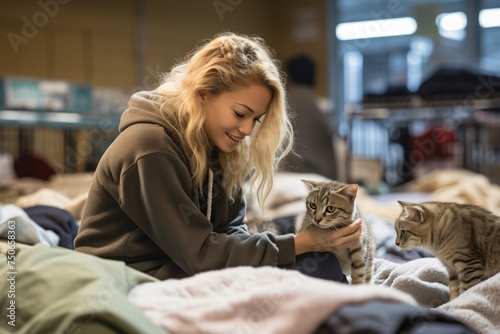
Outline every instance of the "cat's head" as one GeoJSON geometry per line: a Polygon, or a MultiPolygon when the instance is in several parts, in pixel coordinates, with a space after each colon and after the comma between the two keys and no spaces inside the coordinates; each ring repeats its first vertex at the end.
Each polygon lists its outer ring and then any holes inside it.
{"type": "Polygon", "coordinates": [[[414,203],[401,201],[397,201],[403,209],[399,216],[395,221],[394,225],[396,232],[396,245],[402,249],[407,250],[419,246],[425,245],[431,229],[431,223],[429,218],[432,216],[429,210],[424,203],[414,203]]]}
{"type": "Polygon", "coordinates": [[[300,180],[305,184],[309,191],[306,200],[306,216],[313,223],[322,228],[337,227],[344,226],[352,222],[356,209],[356,199],[359,188],[357,184],[346,184],[334,181],[322,182],[306,180],[300,180]]]}

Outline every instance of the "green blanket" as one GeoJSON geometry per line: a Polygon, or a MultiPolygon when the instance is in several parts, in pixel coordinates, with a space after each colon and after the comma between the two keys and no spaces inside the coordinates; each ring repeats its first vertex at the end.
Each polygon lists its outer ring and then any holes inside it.
{"type": "Polygon", "coordinates": [[[0,328],[1,333],[114,333],[166,333],[154,325],[137,307],[128,302],[127,295],[130,289],[140,283],[155,281],[155,279],[126,266],[123,262],[102,259],[89,255],[58,247],[54,248],[40,244],[30,247],[19,247],[8,259],[6,254],[0,254],[0,272],[2,278],[0,282],[0,307],[1,311],[0,328]]]}

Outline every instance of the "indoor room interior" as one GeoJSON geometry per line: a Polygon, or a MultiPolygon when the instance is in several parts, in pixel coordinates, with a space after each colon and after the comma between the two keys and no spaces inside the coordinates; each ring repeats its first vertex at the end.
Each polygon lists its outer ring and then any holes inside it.
{"type": "MultiPolygon", "coordinates": [[[[289,104],[291,116],[297,114],[296,145],[308,141],[301,159],[309,167],[277,166],[273,186],[265,203],[258,202],[255,188],[245,189],[247,224],[251,234],[271,231],[276,234],[296,233],[295,227],[304,216],[308,191],[301,179],[358,185],[355,202],[363,217],[372,224],[376,240],[376,257],[388,261],[374,270],[374,283],[412,295],[419,305],[455,315],[458,303],[450,305],[447,274],[429,250],[404,251],[395,245],[394,222],[403,210],[398,201],[417,203],[428,201],[453,202],[478,206],[494,214],[500,227],[500,37],[500,0],[209,0],[165,1],[157,0],[24,0],[3,2],[0,6],[0,188],[0,253],[19,255],[16,267],[6,270],[17,278],[18,297],[24,287],[34,299],[47,298],[40,306],[21,297],[17,303],[5,294],[0,297],[2,308],[17,304],[17,325],[27,333],[66,333],[75,328],[97,333],[123,333],[200,332],[203,327],[211,333],[311,333],[344,304],[328,305],[322,319],[304,321],[298,309],[290,309],[288,317],[283,303],[275,302],[269,315],[256,305],[261,320],[247,320],[251,316],[216,320],[201,311],[193,315],[186,306],[186,318],[181,322],[180,312],[161,310],[170,321],[159,321],[126,298],[133,285],[106,284],[120,268],[99,263],[108,276],[93,280],[101,283],[86,297],[83,289],[62,295],[42,296],[58,286],[47,281],[61,277],[54,268],[66,268],[63,275],[72,275],[65,263],[57,264],[52,254],[42,257],[43,249],[35,250],[40,258],[25,258],[34,267],[22,276],[19,259],[24,251],[42,245],[75,253],[74,246],[95,172],[104,153],[118,136],[120,120],[133,94],[158,88],[167,72],[201,43],[224,31],[262,37],[278,58],[288,94],[294,84],[287,66],[292,56],[305,55],[314,61],[314,83],[310,88],[321,125],[310,123],[308,130],[297,130],[301,121],[298,105],[289,104]],[[62,214],[56,222],[48,212],[34,211],[47,207],[56,208],[62,214]],[[307,162],[312,155],[330,173],[324,173],[307,162]],[[312,140],[321,126],[330,140],[312,140]],[[294,317],[281,331],[263,330],[284,322],[294,317]],[[424,271],[413,264],[428,261],[426,279],[419,275],[424,271]],[[9,238],[13,222],[19,221],[15,240],[9,238]],[[333,163],[315,148],[322,148],[333,155],[333,163]],[[39,283],[47,287],[35,290],[39,283]],[[15,251],[8,247],[15,241],[15,251]]],[[[475,315],[458,319],[474,333],[493,333],[500,329],[500,320],[490,312],[500,306],[500,298],[484,300],[481,296],[499,296],[500,278],[497,274],[483,290],[474,290],[461,305],[479,305],[475,315]]],[[[6,314],[0,322],[1,332],[16,333],[6,314]]],[[[82,287],[89,282],[63,282],[64,289],[72,291],[71,283],[82,287]]],[[[308,296],[307,288],[296,288],[296,292],[308,296]]],[[[150,280],[137,276],[136,285],[150,280]]],[[[298,297],[288,290],[283,294],[293,299],[298,297]]]]}

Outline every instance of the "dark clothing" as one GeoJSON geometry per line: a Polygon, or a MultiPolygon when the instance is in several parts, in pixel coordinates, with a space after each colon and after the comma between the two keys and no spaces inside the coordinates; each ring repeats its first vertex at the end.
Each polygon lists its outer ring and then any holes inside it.
{"type": "Polygon", "coordinates": [[[315,332],[315,334],[397,334],[401,333],[414,334],[478,334],[457,320],[446,314],[439,311],[428,308],[387,301],[370,301],[365,303],[357,304],[345,305],[327,319],[315,332]]]}
{"type": "Polygon", "coordinates": [[[29,207],[23,209],[33,221],[46,230],[50,230],[56,233],[60,237],[58,246],[70,249],[74,249],[74,239],[77,234],[78,228],[75,217],[68,211],[56,207],[43,205],[38,205],[29,207]]]}
{"type": "Polygon", "coordinates": [[[332,252],[311,252],[309,253],[305,253],[297,256],[294,264],[279,266],[284,269],[291,269],[296,270],[308,276],[325,279],[327,280],[344,283],[349,283],[346,277],[342,272],[339,261],[332,252]]]}

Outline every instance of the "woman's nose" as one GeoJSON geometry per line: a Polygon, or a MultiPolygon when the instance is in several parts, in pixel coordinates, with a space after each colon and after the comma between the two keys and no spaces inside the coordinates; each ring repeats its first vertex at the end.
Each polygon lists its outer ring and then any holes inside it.
{"type": "Polygon", "coordinates": [[[239,131],[246,136],[250,136],[254,126],[254,120],[250,118],[245,120],[240,124],[239,131]]]}

